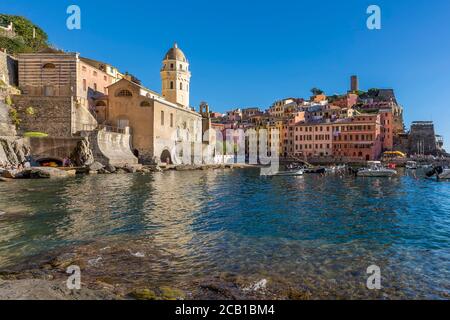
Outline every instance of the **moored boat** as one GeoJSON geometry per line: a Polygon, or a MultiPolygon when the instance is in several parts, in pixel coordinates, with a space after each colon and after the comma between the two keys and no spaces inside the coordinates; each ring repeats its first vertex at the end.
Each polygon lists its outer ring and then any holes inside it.
{"type": "Polygon", "coordinates": [[[303,170],[290,170],[288,171],[280,171],[273,173],[262,174],[262,176],[301,176],[305,173],[304,172],[303,170]]]}
{"type": "Polygon", "coordinates": [[[417,162],[413,161],[407,161],[406,166],[405,165],[406,169],[412,170],[416,170],[418,167],[418,166],[417,162]]]}
{"type": "Polygon", "coordinates": [[[426,176],[430,178],[435,177],[436,177],[437,180],[450,180],[450,169],[448,168],[444,168],[441,166],[436,166],[438,167],[434,167],[431,171],[427,172],[426,176]]]}
{"type": "Polygon", "coordinates": [[[370,161],[367,168],[362,169],[357,172],[357,176],[360,177],[393,177],[398,175],[396,174],[398,174],[396,170],[383,167],[380,161],[370,161]]]}

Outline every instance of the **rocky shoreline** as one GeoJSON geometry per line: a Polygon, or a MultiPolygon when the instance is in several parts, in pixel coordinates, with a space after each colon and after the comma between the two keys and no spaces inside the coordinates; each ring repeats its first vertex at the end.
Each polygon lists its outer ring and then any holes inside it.
{"type": "Polygon", "coordinates": [[[91,163],[91,165],[83,167],[60,167],[56,168],[50,167],[32,167],[20,169],[12,168],[10,169],[0,168],[0,182],[7,182],[16,179],[39,179],[62,178],[72,177],[78,174],[116,174],[139,173],[143,174],[168,171],[186,171],[209,170],[241,169],[246,168],[256,167],[254,166],[239,164],[215,165],[172,165],[160,167],[159,165],[127,165],[120,167],[115,167],[111,165],[107,165],[105,166],[98,162],[91,163]]]}
{"type": "Polygon", "coordinates": [[[284,300],[288,299],[303,300],[312,298],[311,293],[306,289],[297,289],[290,285],[273,279],[246,277],[234,274],[222,273],[216,276],[207,276],[188,280],[181,280],[169,285],[153,280],[151,276],[142,276],[137,279],[131,275],[128,279],[121,271],[122,277],[118,276],[117,271],[109,270],[99,274],[95,269],[106,265],[103,260],[107,261],[113,257],[118,260],[118,268],[124,256],[137,262],[145,260],[144,255],[131,252],[119,246],[105,247],[102,256],[92,257],[92,247],[87,246],[71,251],[62,252],[46,260],[41,258],[39,262],[34,262],[25,266],[15,267],[16,270],[0,271],[0,300],[136,300],[238,300],[259,299],[284,300]],[[66,273],[67,267],[73,265],[81,266],[81,289],[68,289],[66,282],[70,275],[66,273]]]}

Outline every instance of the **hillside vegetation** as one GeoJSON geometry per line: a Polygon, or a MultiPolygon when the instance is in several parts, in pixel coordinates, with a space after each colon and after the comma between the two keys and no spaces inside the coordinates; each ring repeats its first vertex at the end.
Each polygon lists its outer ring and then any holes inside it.
{"type": "Polygon", "coordinates": [[[48,35],[39,27],[24,17],[4,14],[0,14],[0,26],[7,26],[11,21],[14,26],[14,34],[12,35],[0,29],[0,48],[6,48],[7,51],[12,54],[37,52],[38,51],[49,47],[48,40],[48,35]]]}

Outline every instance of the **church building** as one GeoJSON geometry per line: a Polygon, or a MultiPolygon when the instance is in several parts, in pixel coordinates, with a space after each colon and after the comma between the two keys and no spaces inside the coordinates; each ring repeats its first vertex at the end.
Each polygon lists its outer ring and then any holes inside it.
{"type": "Polygon", "coordinates": [[[106,124],[119,130],[129,127],[132,135],[132,149],[142,164],[156,161],[168,163],[179,163],[182,155],[174,156],[176,152],[176,142],[185,141],[202,143],[202,116],[189,106],[189,95],[191,74],[189,68],[189,63],[181,49],[175,44],[165,55],[160,73],[162,82],[162,94],[157,93],[139,84],[128,79],[123,79],[109,86],[105,111],[106,124]]]}

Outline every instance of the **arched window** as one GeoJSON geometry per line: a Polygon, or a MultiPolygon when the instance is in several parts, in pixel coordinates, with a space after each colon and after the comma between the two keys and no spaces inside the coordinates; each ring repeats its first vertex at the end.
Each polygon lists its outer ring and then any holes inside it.
{"type": "Polygon", "coordinates": [[[174,84],[172,80],[170,83],[170,89],[174,89],[174,84]]]}
{"type": "Polygon", "coordinates": [[[132,94],[129,90],[123,89],[121,90],[119,90],[116,95],[118,97],[131,97],[132,95],[132,94]]]}
{"type": "Polygon", "coordinates": [[[43,69],[54,69],[56,68],[55,64],[51,63],[47,63],[43,65],[43,69]]]}
{"type": "Polygon", "coordinates": [[[180,83],[180,90],[183,90],[183,86],[181,82],[180,83]]]}
{"type": "Polygon", "coordinates": [[[161,111],[161,126],[164,126],[164,111],[161,111]]]}
{"type": "Polygon", "coordinates": [[[150,107],[151,106],[149,102],[147,101],[142,101],[140,104],[141,107],[150,107]]]}
{"type": "Polygon", "coordinates": [[[98,107],[102,107],[106,106],[106,105],[105,101],[97,101],[95,105],[98,107]]]}

